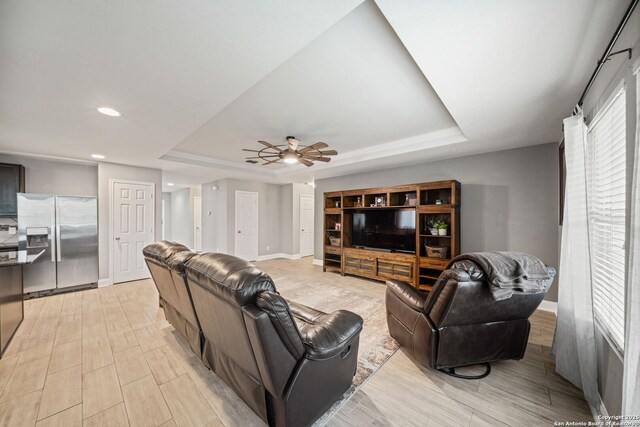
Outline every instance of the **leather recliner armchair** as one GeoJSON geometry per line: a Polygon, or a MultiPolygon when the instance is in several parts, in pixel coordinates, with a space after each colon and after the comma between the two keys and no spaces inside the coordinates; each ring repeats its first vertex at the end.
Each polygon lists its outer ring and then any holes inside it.
{"type": "Polygon", "coordinates": [[[274,283],[268,275],[244,260],[226,254],[203,254],[186,261],[184,270],[195,310],[203,330],[203,358],[206,364],[236,392],[252,410],[271,426],[309,426],[336,401],[350,386],[356,369],[359,338],[362,327],[362,317],[348,311],[340,310],[328,314],[294,303],[288,303],[277,293],[274,283]]]}
{"type": "Polygon", "coordinates": [[[193,307],[190,293],[184,278],[184,263],[196,255],[183,245],[168,241],[161,241],[146,246],[143,250],[143,255],[159,294],[160,304],[164,310],[167,321],[186,338],[193,352],[202,358],[202,334],[199,321],[193,307]]]}
{"type": "MultiPolygon", "coordinates": [[[[422,293],[407,283],[394,280],[387,280],[386,301],[387,321],[390,334],[412,358],[424,367],[437,369],[447,374],[467,379],[480,379],[490,374],[490,362],[509,359],[520,359],[524,356],[530,329],[529,318],[544,298],[545,293],[531,294],[514,293],[511,298],[500,301],[493,300],[483,271],[471,261],[459,261],[442,273],[429,294],[422,293]],[[484,363],[487,371],[477,376],[456,375],[454,368],[484,363]]],[[[552,267],[546,267],[551,277],[547,284],[547,291],[556,273],[552,267]]]]}

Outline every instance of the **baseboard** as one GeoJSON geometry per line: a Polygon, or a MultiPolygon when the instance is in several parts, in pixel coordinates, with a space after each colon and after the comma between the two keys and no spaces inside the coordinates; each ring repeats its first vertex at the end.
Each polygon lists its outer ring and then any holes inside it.
{"type": "Polygon", "coordinates": [[[539,306],[538,309],[555,313],[557,316],[557,302],[547,301],[548,300],[543,300],[539,306]]]}
{"type": "Polygon", "coordinates": [[[323,266],[323,260],[319,259],[315,259],[314,257],[313,261],[313,265],[323,266]]]}
{"type": "Polygon", "coordinates": [[[104,287],[108,286],[113,285],[113,282],[110,277],[105,279],[99,279],[97,283],[98,287],[104,287]]]}
{"type": "Polygon", "coordinates": [[[294,260],[302,258],[300,254],[291,254],[279,253],[276,253],[272,254],[262,255],[257,258],[257,261],[262,261],[274,259],[290,259],[294,260]]]}

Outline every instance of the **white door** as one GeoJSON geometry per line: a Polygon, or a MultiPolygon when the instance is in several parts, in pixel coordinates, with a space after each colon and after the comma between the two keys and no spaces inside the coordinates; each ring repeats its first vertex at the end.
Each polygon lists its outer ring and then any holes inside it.
{"type": "Polygon", "coordinates": [[[154,186],[150,183],[135,183],[120,181],[113,181],[113,203],[112,207],[113,229],[113,279],[114,283],[143,279],[149,277],[142,253],[143,248],[154,241],[154,217],[153,194],[154,186]]]}
{"type": "Polygon", "coordinates": [[[235,191],[235,256],[250,261],[256,260],[258,256],[258,193],[241,191],[235,191]]]}
{"type": "Polygon", "coordinates": [[[314,246],[314,197],[307,195],[300,195],[300,255],[303,257],[313,255],[314,251],[313,244],[314,246]]]}
{"type": "Polygon", "coordinates": [[[202,217],[201,196],[194,196],[194,251],[202,251],[202,217]]]}

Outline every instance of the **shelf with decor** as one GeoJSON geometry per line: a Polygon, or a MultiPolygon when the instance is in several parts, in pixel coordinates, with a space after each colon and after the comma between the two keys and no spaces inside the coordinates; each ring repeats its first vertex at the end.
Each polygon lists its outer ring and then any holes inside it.
{"type": "Polygon", "coordinates": [[[456,181],[438,181],[423,183],[362,189],[347,190],[339,192],[325,193],[324,259],[325,271],[336,271],[382,281],[391,278],[407,281],[419,290],[429,291],[451,259],[460,253],[460,208],[461,198],[460,183],[456,181]],[[376,210],[398,210],[396,217],[410,233],[411,246],[406,243],[406,230],[403,235],[404,246],[400,248],[383,248],[369,247],[367,243],[357,243],[355,223],[376,210]],[[431,231],[427,225],[435,219],[441,221],[441,231],[431,231]],[[407,214],[412,220],[407,225],[407,214]],[[415,214],[407,209],[414,209],[415,214]]]}
{"type": "Polygon", "coordinates": [[[451,259],[460,254],[460,185],[456,182],[451,183],[428,184],[420,187],[420,205],[417,211],[417,228],[420,233],[417,237],[417,251],[420,260],[418,289],[427,291],[431,290],[439,275],[446,267],[451,259]]]}
{"type": "Polygon", "coordinates": [[[323,271],[333,271],[342,273],[342,223],[343,211],[342,213],[343,199],[340,192],[334,192],[332,193],[325,193],[324,208],[323,240],[324,246],[323,267],[323,271]]]}

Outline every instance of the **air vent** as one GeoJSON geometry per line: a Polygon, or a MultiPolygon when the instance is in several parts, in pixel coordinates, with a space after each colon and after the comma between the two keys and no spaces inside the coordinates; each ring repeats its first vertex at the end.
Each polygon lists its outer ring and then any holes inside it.
{"type": "Polygon", "coordinates": [[[259,162],[255,160],[246,160],[247,163],[256,164],[259,162]]]}

